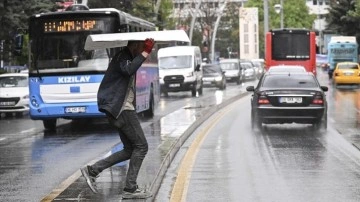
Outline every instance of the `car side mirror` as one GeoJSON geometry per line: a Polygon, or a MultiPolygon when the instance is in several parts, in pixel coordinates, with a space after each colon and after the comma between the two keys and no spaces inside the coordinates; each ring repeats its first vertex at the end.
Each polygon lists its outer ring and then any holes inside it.
{"type": "Polygon", "coordinates": [[[255,90],[254,86],[247,86],[246,89],[246,91],[251,92],[253,92],[255,90]]]}
{"type": "Polygon", "coordinates": [[[325,92],[329,91],[328,90],[328,87],[326,86],[321,86],[321,89],[325,92]]]}

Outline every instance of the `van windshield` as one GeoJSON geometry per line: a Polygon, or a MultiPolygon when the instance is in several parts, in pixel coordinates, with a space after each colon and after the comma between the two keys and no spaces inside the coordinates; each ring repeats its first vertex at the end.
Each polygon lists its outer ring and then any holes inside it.
{"type": "Polygon", "coordinates": [[[163,57],[159,58],[159,68],[162,69],[173,69],[186,68],[190,68],[191,66],[191,55],[184,55],[182,56],[175,56],[163,57]]]}

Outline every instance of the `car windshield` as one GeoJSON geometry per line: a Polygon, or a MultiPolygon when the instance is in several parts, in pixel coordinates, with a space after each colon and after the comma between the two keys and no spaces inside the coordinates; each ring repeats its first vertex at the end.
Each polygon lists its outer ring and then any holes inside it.
{"type": "Polygon", "coordinates": [[[239,64],[237,63],[220,63],[221,68],[224,70],[238,70],[239,68],[239,64]]]}
{"type": "Polygon", "coordinates": [[[218,66],[210,65],[212,66],[203,66],[203,74],[208,74],[221,73],[221,68],[218,66]]]}
{"type": "Polygon", "coordinates": [[[6,77],[0,77],[0,87],[3,88],[20,87],[27,87],[28,85],[28,78],[24,76],[8,76],[6,77]]]}
{"type": "Polygon", "coordinates": [[[159,68],[162,69],[172,69],[187,68],[191,67],[191,55],[185,55],[181,56],[175,56],[163,57],[159,58],[159,68]]]}
{"type": "Polygon", "coordinates": [[[317,83],[313,77],[309,75],[291,75],[285,74],[283,75],[269,75],[265,77],[264,78],[262,85],[262,87],[275,88],[311,88],[318,87],[317,83]]]}
{"type": "Polygon", "coordinates": [[[358,65],[356,64],[346,63],[348,64],[338,64],[338,69],[358,69],[358,65]]]}

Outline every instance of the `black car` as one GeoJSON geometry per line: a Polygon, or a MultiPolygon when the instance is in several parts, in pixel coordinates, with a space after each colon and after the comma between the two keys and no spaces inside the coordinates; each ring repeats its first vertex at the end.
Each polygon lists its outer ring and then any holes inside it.
{"type": "Polygon", "coordinates": [[[226,88],[226,82],[225,71],[222,70],[220,65],[218,64],[206,64],[202,66],[203,72],[203,79],[202,77],[203,83],[203,87],[217,87],[222,90],[226,88]]]}
{"type": "Polygon", "coordinates": [[[266,72],[261,78],[258,83],[257,87],[252,86],[248,86],[246,90],[253,93],[251,103],[251,118],[252,128],[262,128],[262,123],[269,124],[297,123],[308,124],[312,124],[318,129],[322,128],[327,129],[327,104],[325,92],[328,90],[328,87],[320,85],[316,77],[312,73],[306,72],[266,72]]]}

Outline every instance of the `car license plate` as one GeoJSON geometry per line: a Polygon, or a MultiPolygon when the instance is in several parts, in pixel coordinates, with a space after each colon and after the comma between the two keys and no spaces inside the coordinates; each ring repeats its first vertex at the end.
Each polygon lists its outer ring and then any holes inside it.
{"type": "Polygon", "coordinates": [[[204,86],[205,85],[207,85],[211,84],[211,81],[203,81],[204,86]]]}
{"type": "Polygon", "coordinates": [[[65,113],[85,113],[86,111],[86,107],[66,107],[65,109],[65,113]]]}
{"type": "Polygon", "coordinates": [[[9,101],[5,102],[0,102],[0,106],[14,106],[15,105],[15,101],[9,101]]]}
{"type": "Polygon", "coordinates": [[[169,87],[180,87],[180,83],[175,83],[173,84],[169,84],[169,87]]]}
{"type": "Polygon", "coordinates": [[[349,76],[353,75],[353,73],[351,72],[345,72],[344,75],[349,76]]]}
{"type": "Polygon", "coordinates": [[[279,101],[281,102],[279,103],[302,103],[302,97],[280,97],[279,101]]]}

